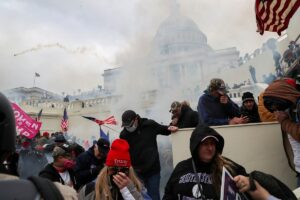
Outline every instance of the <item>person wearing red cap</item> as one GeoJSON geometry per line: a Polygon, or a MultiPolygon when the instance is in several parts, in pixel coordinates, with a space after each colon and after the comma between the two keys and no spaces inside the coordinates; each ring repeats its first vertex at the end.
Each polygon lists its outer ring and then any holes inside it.
{"type": "Polygon", "coordinates": [[[46,144],[49,144],[49,132],[43,132],[42,137],[39,138],[37,142],[38,145],[43,146],[46,144]]]}
{"type": "Polygon", "coordinates": [[[135,174],[133,169],[131,165],[131,160],[129,152],[129,145],[126,140],[120,139],[115,139],[112,144],[109,152],[106,159],[105,166],[101,171],[97,177],[96,182],[92,182],[83,187],[79,192],[79,199],[85,199],[83,200],[93,199],[100,200],[104,199],[111,200],[121,200],[144,199],[142,194],[143,190],[143,186],[135,174]]]}

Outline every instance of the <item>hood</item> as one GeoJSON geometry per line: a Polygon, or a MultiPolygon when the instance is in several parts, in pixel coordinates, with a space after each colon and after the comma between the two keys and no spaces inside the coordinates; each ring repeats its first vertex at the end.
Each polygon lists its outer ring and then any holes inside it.
{"type": "Polygon", "coordinates": [[[181,110],[182,115],[183,114],[189,111],[193,111],[191,107],[187,105],[182,105],[181,110]]]}
{"type": "Polygon", "coordinates": [[[50,163],[46,165],[46,167],[39,172],[39,175],[48,174],[52,174],[53,176],[57,176],[57,174],[56,169],[51,165],[54,163],[50,163]]]}
{"type": "Polygon", "coordinates": [[[277,80],[270,84],[266,89],[263,96],[275,97],[280,98],[291,101],[291,102],[296,103],[298,98],[300,97],[300,92],[295,88],[289,84],[284,80],[277,80]]]}
{"type": "Polygon", "coordinates": [[[198,125],[194,130],[190,138],[190,151],[192,156],[194,160],[196,160],[198,159],[197,152],[196,153],[199,144],[200,144],[202,139],[208,136],[213,136],[217,138],[220,141],[216,143],[216,150],[221,154],[223,150],[224,144],[224,138],[217,132],[213,129],[207,126],[202,125],[198,125]]]}

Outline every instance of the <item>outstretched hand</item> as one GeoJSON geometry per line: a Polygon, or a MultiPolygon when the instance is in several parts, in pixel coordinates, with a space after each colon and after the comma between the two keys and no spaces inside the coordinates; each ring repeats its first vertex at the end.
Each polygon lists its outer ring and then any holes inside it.
{"type": "Polygon", "coordinates": [[[174,126],[170,126],[169,125],[168,130],[172,132],[172,133],[178,131],[178,127],[174,126]]]}
{"type": "Polygon", "coordinates": [[[250,182],[248,177],[240,175],[236,176],[233,179],[236,184],[236,185],[240,192],[245,192],[249,190],[250,188],[250,182]]]}
{"type": "Polygon", "coordinates": [[[253,198],[251,199],[260,200],[268,200],[269,196],[270,198],[270,193],[264,188],[256,181],[254,179],[254,181],[256,188],[254,191],[250,191],[250,184],[249,177],[244,176],[240,175],[236,176],[233,179],[236,184],[236,185],[239,190],[239,192],[247,192],[253,198]]]}

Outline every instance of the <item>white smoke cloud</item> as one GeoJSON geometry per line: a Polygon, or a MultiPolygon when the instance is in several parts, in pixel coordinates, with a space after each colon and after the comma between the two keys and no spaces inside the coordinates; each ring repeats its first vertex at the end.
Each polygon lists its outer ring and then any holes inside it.
{"type": "MultiPolygon", "coordinates": [[[[23,86],[32,87],[34,71],[40,73],[41,77],[36,79],[36,86],[58,93],[65,92],[72,94],[72,92],[79,89],[83,91],[93,88],[102,83],[101,75],[104,69],[120,66],[125,66],[133,60],[141,59],[147,55],[149,47],[159,25],[170,14],[170,5],[173,0],[152,0],[104,1],[92,0],[88,1],[78,0],[54,1],[13,0],[0,2],[0,24],[2,28],[0,35],[0,72],[1,76],[0,83],[0,90],[23,86]]],[[[254,3],[250,1],[241,2],[237,0],[221,1],[178,0],[182,13],[192,19],[207,36],[209,44],[216,49],[237,46],[242,53],[252,51],[261,45],[271,34],[267,33],[263,38],[256,32],[254,10],[254,3]]]]}

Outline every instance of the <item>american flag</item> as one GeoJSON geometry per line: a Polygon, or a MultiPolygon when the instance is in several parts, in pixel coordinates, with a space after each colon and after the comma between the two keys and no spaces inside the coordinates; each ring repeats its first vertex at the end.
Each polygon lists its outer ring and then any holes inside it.
{"type": "Polygon", "coordinates": [[[61,123],[61,127],[63,132],[66,132],[68,129],[68,124],[69,126],[68,121],[68,117],[66,108],[64,108],[63,119],[62,117],[61,123]]]}
{"type": "Polygon", "coordinates": [[[259,33],[262,34],[266,31],[277,32],[281,36],[281,32],[285,30],[288,26],[291,18],[300,6],[300,0],[256,0],[255,6],[256,18],[257,25],[259,33]]]}
{"type": "Polygon", "coordinates": [[[105,132],[101,129],[101,125],[100,128],[100,138],[104,139],[108,141],[110,141],[109,138],[109,133],[105,134],[105,132]]]}
{"type": "Polygon", "coordinates": [[[101,125],[105,124],[109,124],[116,125],[117,123],[117,122],[114,116],[111,116],[104,120],[100,120],[93,117],[81,116],[83,117],[90,120],[95,122],[99,125],[101,126],[101,125]]]}

